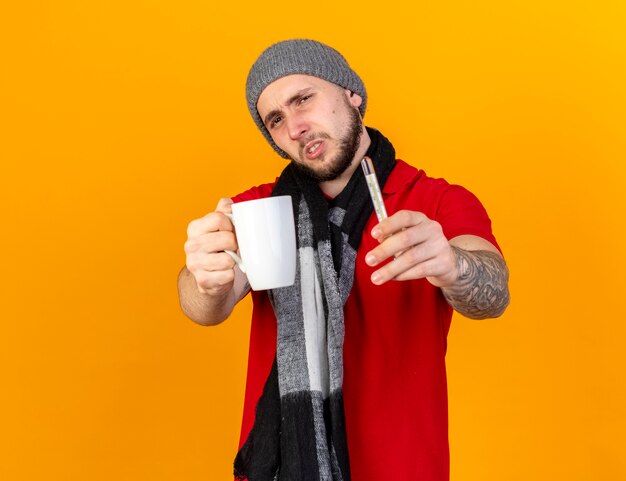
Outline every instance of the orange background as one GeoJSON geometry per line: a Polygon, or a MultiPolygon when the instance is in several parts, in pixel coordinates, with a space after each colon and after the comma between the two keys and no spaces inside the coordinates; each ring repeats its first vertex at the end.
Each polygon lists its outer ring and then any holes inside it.
{"type": "Polygon", "coordinates": [[[202,328],[187,320],[178,309],[176,275],[183,264],[186,223],[212,210],[218,198],[274,178],[284,165],[256,130],[244,105],[244,82],[249,66],[265,46],[288,37],[313,37],[339,48],[365,81],[370,95],[366,123],[382,130],[394,142],[399,156],[430,173],[470,188],[486,205],[511,269],[512,304],[502,319],[477,322],[455,316],[448,343],[452,481],[590,480],[626,478],[625,294],[626,86],[626,10],[622,1],[476,1],[420,2],[410,9],[387,2],[360,3],[324,2],[219,3],[165,0],[88,2],[63,0],[6,2],[0,13],[0,191],[2,264],[0,354],[0,480],[40,480],[228,480],[237,444],[243,396],[250,304],[243,301],[230,320],[216,328],[202,328]]]}

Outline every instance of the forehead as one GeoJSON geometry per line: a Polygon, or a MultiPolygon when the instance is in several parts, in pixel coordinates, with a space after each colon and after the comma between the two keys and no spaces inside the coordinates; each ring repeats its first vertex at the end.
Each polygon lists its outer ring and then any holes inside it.
{"type": "Polygon", "coordinates": [[[272,108],[282,105],[296,93],[307,88],[312,88],[318,90],[327,90],[341,88],[332,83],[314,76],[295,74],[282,77],[269,84],[265,88],[260,95],[257,104],[257,109],[260,111],[270,105],[272,108]]]}

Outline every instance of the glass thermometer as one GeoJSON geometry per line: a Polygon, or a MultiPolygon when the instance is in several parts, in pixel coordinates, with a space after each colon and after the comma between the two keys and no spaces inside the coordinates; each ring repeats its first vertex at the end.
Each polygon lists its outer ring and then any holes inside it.
{"type": "Polygon", "coordinates": [[[361,162],[362,169],[363,169],[374,208],[379,222],[388,217],[383,200],[379,184],[377,179],[372,161],[369,157],[364,157],[361,162]]]}

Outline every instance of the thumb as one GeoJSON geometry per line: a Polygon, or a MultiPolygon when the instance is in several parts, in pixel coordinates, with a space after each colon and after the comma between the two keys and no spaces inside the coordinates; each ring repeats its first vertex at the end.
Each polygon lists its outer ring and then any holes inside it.
{"type": "Polygon", "coordinates": [[[228,198],[221,198],[218,202],[218,203],[215,210],[218,212],[225,213],[232,213],[232,211],[231,207],[233,203],[232,199],[228,198]]]}

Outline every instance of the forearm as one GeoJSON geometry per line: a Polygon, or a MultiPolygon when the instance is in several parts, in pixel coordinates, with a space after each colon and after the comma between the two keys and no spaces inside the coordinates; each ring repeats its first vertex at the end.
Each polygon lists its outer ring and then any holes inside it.
{"type": "Polygon", "coordinates": [[[500,316],[509,304],[508,277],[508,269],[502,257],[496,253],[484,250],[468,251],[452,245],[455,254],[459,276],[453,285],[442,288],[443,293],[449,304],[457,311],[467,317],[475,319],[482,319],[500,316]]]}
{"type": "Polygon", "coordinates": [[[234,288],[227,291],[221,294],[214,294],[202,293],[198,288],[196,281],[190,271],[185,266],[181,271],[178,278],[178,289],[181,308],[187,317],[197,323],[205,326],[218,324],[224,321],[229,316],[238,300],[236,293],[234,288]]]}

